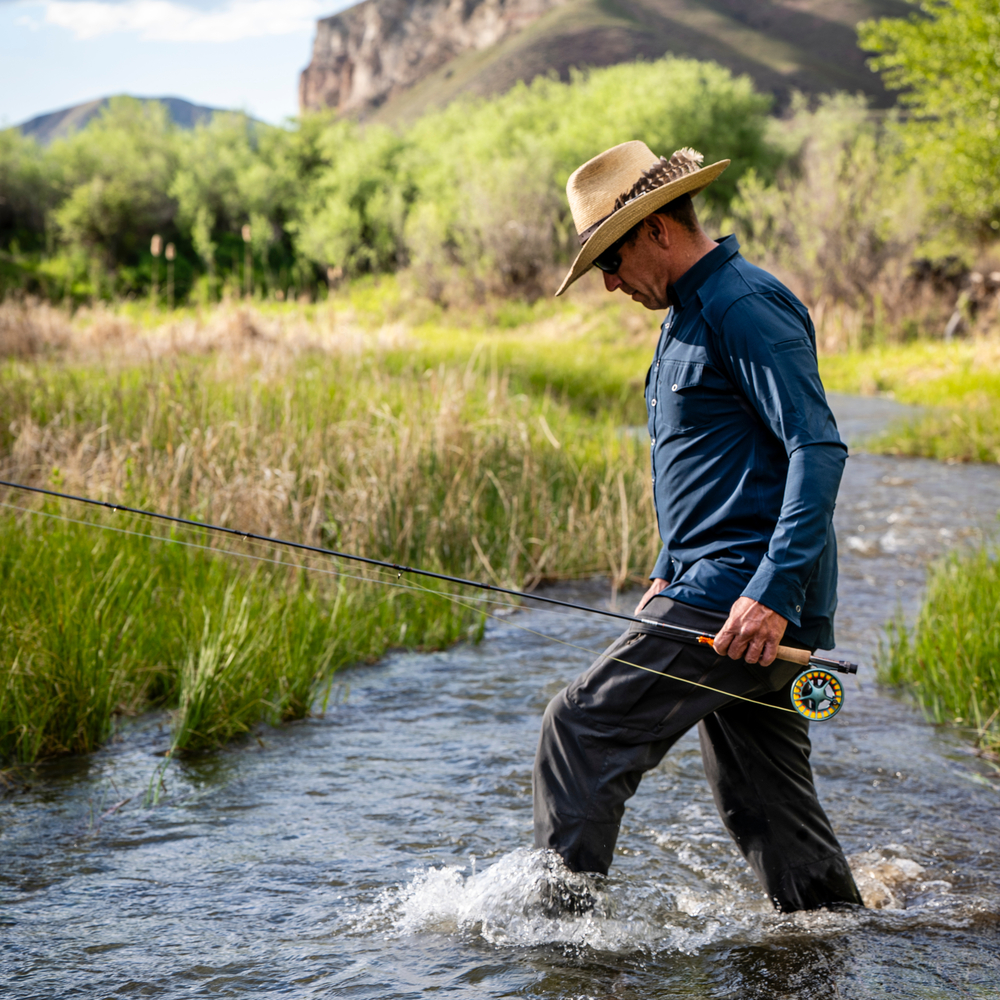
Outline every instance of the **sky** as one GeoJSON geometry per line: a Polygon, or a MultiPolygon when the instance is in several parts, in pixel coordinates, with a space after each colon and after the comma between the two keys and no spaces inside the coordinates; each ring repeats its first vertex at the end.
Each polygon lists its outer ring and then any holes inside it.
{"type": "Polygon", "coordinates": [[[260,119],[277,124],[297,112],[298,75],[310,60],[316,20],[352,5],[350,0],[77,0],[0,0],[0,127],[16,125],[35,116],[113,94],[126,93],[136,96],[174,96],[212,107],[241,109],[260,119]]]}

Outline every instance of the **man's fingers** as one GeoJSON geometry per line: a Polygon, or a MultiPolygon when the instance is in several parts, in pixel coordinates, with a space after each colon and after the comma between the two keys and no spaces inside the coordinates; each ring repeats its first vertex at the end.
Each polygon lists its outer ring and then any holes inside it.
{"type": "Polygon", "coordinates": [[[756,663],[761,659],[761,655],[765,648],[765,642],[763,638],[757,635],[754,635],[748,645],[744,658],[747,663],[756,663]]]}
{"type": "Polygon", "coordinates": [[[770,666],[774,661],[776,657],[778,643],[772,640],[768,640],[764,647],[763,653],[759,660],[760,665],[765,666],[770,666]]]}
{"type": "Polygon", "coordinates": [[[731,641],[728,645],[727,654],[731,659],[738,660],[743,658],[748,646],[748,637],[739,633],[734,635],[731,641]]]}
{"type": "Polygon", "coordinates": [[[718,654],[725,655],[734,636],[735,632],[728,628],[724,627],[716,636],[713,642],[713,647],[718,654]]]}

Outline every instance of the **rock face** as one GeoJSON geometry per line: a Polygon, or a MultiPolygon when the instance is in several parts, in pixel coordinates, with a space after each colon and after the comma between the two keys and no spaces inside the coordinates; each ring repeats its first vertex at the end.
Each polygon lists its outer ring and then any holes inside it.
{"type": "Polygon", "coordinates": [[[837,90],[865,93],[878,108],[894,103],[857,45],[856,25],[861,18],[910,15],[913,6],[901,0],[365,0],[353,8],[319,21],[312,60],[299,81],[301,111],[331,107],[343,114],[388,122],[411,120],[431,106],[442,106],[463,95],[493,96],[541,74],[554,74],[566,81],[574,68],[608,66],[637,59],[656,59],[667,53],[717,62],[737,75],[748,74],[760,91],[773,93],[778,110],[786,106],[796,90],[811,96],[837,90]]]}
{"type": "Polygon", "coordinates": [[[463,51],[487,49],[527,25],[566,0],[366,0],[352,8],[319,21],[310,64],[300,77],[300,107],[302,111],[331,107],[342,113],[362,114],[377,107],[402,90],[406,90],[463,51]]]}

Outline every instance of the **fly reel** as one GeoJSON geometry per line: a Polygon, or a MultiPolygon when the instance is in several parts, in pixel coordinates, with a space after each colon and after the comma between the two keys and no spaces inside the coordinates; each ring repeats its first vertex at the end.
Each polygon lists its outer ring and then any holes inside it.
{"type": "Polygon", "coordinates": [[[798,675],[792,685],[790,695],[792,705],[798,713],[811,721],[825,721],[837,714],[844,702],[844,692],[842,684],[832,673],[822,669],[811,668],[798,675]]]}

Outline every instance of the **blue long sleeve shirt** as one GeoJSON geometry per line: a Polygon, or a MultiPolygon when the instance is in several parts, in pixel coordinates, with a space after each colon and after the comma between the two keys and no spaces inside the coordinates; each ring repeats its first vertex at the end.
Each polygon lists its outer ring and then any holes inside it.
{"type": "Polygon", "coordinates": [[[646,384],[654,499],[663,549],[650,576],[668,580],[666,595],[694,606],[725,613],[742,594],[788,618],[787,634],[812,648],[834,647],[833,619],[836,606],[837,560],[832,514],[847,454],[818,375],[814,328],[804,305],[772,275],[748,263],[740,254],[736,236],[728,236],[680,278],[670,291],[671,302],[646,384]]]}

